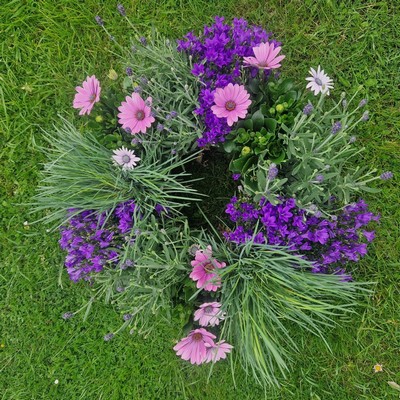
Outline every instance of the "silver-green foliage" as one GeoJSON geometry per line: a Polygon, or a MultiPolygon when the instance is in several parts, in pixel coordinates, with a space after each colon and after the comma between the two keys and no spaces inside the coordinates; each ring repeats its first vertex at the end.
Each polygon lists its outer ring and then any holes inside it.
{"type": "Polygon", "coordinates": [[[193,243],[187,222],[176,218],[172,220],[168,219],[163,224],[153,216],[145,222],[138,221],[135,227],[139,232],[125,244],[119,266],[124,265],[127,260],[133,260],[134,264],[130,268],[124,269],[118,268],[106,269],[100,274],[96,274],[95,279],[97,292],[104,295],[106,301],[115,304],[121,313],[128,314],[132,317],[120,329],[129,325],[142,334],[147,335],[156,328],[155,320],[159,323],[169,322],[172,309],[178,293],[182,288],[183,281],[188,278],[190,264],[188,249],[193,243]]]}
{"type": "Polygon", "coordinates": [[[150,137],[143,137],[140,155],[141,159],[134,169],[125,171],[119,166],[114,164],[112,157],[113,153],[98,142],[94,136],[89,133],[81,133],[71,124],[64,120],[63,126],[56,126],[53,132],[44,134],[49,144],[49,148],[43,148],[48,160],[44,167],[42,180],[33,201],[34,210],[49,210],[44,219],[49,222],[62,222],[66,217],[66,210],[73,208],[81,211],[86,210],[107,211],[114,208],[118,203],[133,199],[143,214],[150,214],[158,203],[172,214],[179,214],[181,208],[197,198],[196,190],[190,186],[192,182],[182,168],[185,163],[193,159],[197,154],[181,159],[175,156],[164,154],[157,142],[153,142],[150,137]]]}
{"type": "Polygon", "coordinates": [[[232,360],[238,360],[246,371],[251,373],[260,384],[277,385],[290,369],[290,361],[294,352],[300,350],[295,338],[298,329],[320,337],[328,347],[324,334],[324,328],[336,325],[338,317],[352,311],[361,290],[365,290],[361,285],[349,282],[341,282],[340,276],[311,273],[311,264],[283,248],[251,243],[233,248],[209,239],[217,258],[226,262],[227,267],[218,271],[222,279],[222,284],[220,301],[226,314],[219,337],[234,345],[232,360]]]}
{"type": "MultiPolygon", "coordinates": [[[[138,84],[142,90],[142,98],[152,97],[152,108],[156,111],[156,120],[164,126],[161,136],[165,146],[175,149],[179,153],[184,153],[197,147],[195,141],[203,132],[201,124],[194,111],[198,103],[199,82],[197,78],[191,74],[190,60],[184,53],[178,52],[175,42],[165,38],[153,30],[152,39],[147,39],[146,44],[140,42],[138,33],[136,33],[133,49],[124,61],[132,68],[133,76],[124,78],[124,86],[127,90],[138,84]],[[177,117],[170,118],[171,112],[177,112],[177,117]]],[[[136,32],[135,27],[131,26],[136,32]]]]}
{"type": "Polygon", "coordinates": [[[261,161],[257,167],[257,189],[245,185],[246,191],[258,200],[263,196],[273,202],[278,196],[283,194],[287,197],[296,197],[298,205],[307,206],[313,204],[322,208],[329,203],[332,196],[342,205],[350,203],[355,196],[363,192],[369,192],[376,193],[378,189],[369,187],[370,182],[380,178],[376,173],[376,169],[372,169],[367,165],[357,164],[364,149],[354,144],[358,127],[361,122],[366,119],[359,106],[349,112],[349,107],[354,101],[354,96],[347,102],[343,94],[339,102],[334,102],[332,107],[327,109],[325,105],[327,96],[321,95],[317,104],[313,106],[313,111],[308,115],[301,112],[296,116],[293,127],[284,127],[286,133],[282,135],[287,147],[287,158],[285,162],[279,165],[280,171],[278,177],[273,181],[268,180],[268,163],[261,161]],[[335,123],[341,128],[333,130],[335,123]]]}

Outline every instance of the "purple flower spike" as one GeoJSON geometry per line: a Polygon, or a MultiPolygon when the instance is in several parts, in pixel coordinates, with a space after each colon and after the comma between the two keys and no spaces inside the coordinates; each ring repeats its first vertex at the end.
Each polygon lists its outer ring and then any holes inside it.
{"type": "Polygon", "coordinates": [[[393,173],[390,171],[386,171],[388,172],[385,172],[380,175],[380,179],[384,180],[388,180],[392,178],[393,178],[393,173]]]}

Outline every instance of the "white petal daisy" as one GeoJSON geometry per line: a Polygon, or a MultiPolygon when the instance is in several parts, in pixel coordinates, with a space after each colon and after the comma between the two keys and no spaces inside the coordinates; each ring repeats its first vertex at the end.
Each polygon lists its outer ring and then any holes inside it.
{"type": "Polygon", "coordinates": [[[122,147],[122,148],[115,150],[113,150],[114,156],[113,154],[112,158],[116,164],[122,166],[123,169],[126,170],[132,169],[136,166],[138,161],[140,161],[140,158],[135,155],[133,151],[129,150],[126,148],[122,147]]]}
{"type": "Polygon", "coordinates": [[[322,71],[320,66],[318,66],[317,71],[311,67],[309,72],[311,76],[305,79],[310,82],[305,86],[315,93],[313,95],[317,95],[320,93],[329,95],[329,89],[332,89],[334,85],[332,80],[325,73],[323,69],[322,71]]]}

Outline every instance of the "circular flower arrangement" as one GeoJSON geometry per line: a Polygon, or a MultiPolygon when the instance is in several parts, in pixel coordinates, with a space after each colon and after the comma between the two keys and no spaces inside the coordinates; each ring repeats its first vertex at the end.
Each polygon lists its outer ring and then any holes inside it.
{"type": "MultiPolygon", "coordinates": [[[[360,197],[363,192],[378,192],[370,183],[378,179],[390,179],[393,173],[385,172],[380,175],[356,162],[361,149],[355,143],[369,114],[363,111],[367,100],[356,102],[357,92],[349,99],[343,94],[335,98],[333,80],[319,67],[310,69],[310,76],[300,83],[277,72],[285,58],[282,45],[261,27],[236,18],[231,25],[218,17],[197,36],[191,32],[175,43],[156,34],[151,38],[141,37],[130,49],[126,61],[126,76],[120,77],[113,71],[109,75],[115,82],[108,88],[93,75],[77,87],[73,107],[86,117],[84,129],[78,129],[66,121],[47,137],[50,145],[42,183],[34,200],[38,210],[47,209],[46,220],[56,224],[61,233],[60,246],[66,252],[65,265],[72,281],[89,281],[98,297],[103,296],[117,306],[126,327],[147,335],[161,318],[172,318],[181,324],[183,337],[173,348],[178,356],[193,364],[214,363],[223,359],[236,360],[262,384],[277,384],[285,373],[290,353],[298,347],[291,332],[299,328],[323,337],[323,328],[353,304],[362,287],[354,282],[351,273],[374,237],[374,225],[378,219],[360,197]]],[[[104,340],[111,340],[119,330],[105,335],[104,340]]],[[[75,314],[67,311],[62,318],[69,319],[75,314]]],[[[123,7],[118,5],[119,12],[126,18],[123,7]]],[[[104,29],[104,22],[97,16],[96,20],[104,29]]]]}

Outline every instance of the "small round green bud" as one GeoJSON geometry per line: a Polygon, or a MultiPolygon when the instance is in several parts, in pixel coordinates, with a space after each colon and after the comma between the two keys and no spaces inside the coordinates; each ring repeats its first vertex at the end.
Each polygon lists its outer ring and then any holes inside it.
{"type": "Polygon", "coordinates": [[[282,104],[278,104],[276,107],[276,111],[279,113],[282,113],[284,110],[284,106],[282,104]]]}
{"type": "Polygon", "coordinates": [[[241,155],[245,156],[251,153],[251,148],[247,146],[246,146],[242,148],[241,155]]]}
{"type": "Polygon", "coordinates": [[[98,123],[102,123],[103,121],[103,117],[101,115],[97,115],[95,119],[96,122],[98,123]]]}

